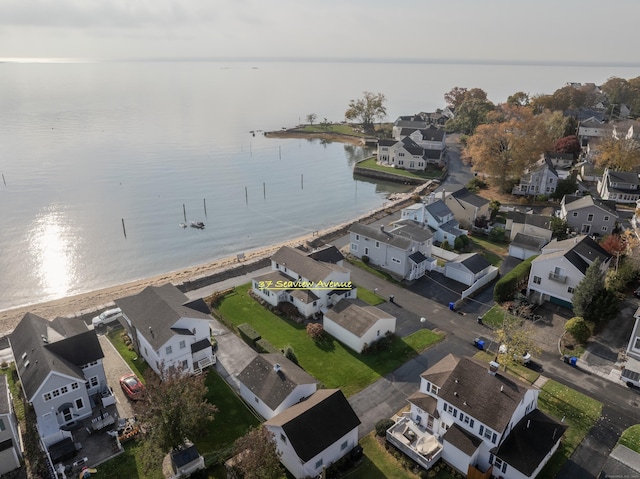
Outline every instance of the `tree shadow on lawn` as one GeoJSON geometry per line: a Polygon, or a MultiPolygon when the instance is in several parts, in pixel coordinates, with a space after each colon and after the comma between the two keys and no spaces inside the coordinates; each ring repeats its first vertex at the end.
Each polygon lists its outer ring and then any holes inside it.
{"type": "Polygon", "coordinates": [[[316,346],[324,352],[328,352],[335,351],[336,347],[335,342],[336,340],[332,337],[325,333],[324,333],[322,339],[314,341],[316,346]]]}

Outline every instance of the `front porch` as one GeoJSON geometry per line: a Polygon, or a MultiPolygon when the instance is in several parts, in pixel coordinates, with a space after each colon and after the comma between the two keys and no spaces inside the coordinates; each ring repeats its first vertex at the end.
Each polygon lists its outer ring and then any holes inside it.
{"type": "Polygon", "coordinates": [[[440,458],[442,454],[442,446],[436,437],[422,429],[408,417],[402,417],[397,419],[396,423],[386,431],[386,438],[388,442],[392,444],[426,470],[430,469],[440,458]]]}

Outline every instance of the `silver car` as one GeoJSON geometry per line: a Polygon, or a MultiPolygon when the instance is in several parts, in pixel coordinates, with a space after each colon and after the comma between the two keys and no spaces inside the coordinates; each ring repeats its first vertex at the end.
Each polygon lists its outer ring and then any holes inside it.
{"type": "Polygon", "coordinates": [[[106,326],[113,323],[118,321],[118,319],[122,317],[122,312],[120,308],[113,308],[105,311],[92,319],[92,324],[94,328],[101,326],[106,326]]]}

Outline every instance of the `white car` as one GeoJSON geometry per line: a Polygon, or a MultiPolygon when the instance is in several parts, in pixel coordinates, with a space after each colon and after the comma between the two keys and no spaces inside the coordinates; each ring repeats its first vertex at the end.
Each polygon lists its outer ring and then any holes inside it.
{"type": "Polygon", "coordinates": [[[94,328],[101,326],[106,326],[110,324],[118,321],[118,319],[122,317],[122,312],[120,308],[113,308],[105,311],[92,319],[92,324],[94,328]]]}
{"type": "MultiPolygon", "coordinates": [[[[525,351],[525,352],[520,359],[520,360],[523,364],[528,364],[531,360],[531,354],[527,351],[525,351]]],[[[501,344],[499,348],[499,353],[502,354],[506,354],[507,352],[507,348],[505,344],[501,344]]],[[[518,361],[518,359],[514,353],[514,360],[518,361]]]]}

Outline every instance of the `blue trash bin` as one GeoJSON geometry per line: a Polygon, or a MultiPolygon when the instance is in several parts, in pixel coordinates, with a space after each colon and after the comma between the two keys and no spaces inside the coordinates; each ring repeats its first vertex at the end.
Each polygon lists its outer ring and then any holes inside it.
{"type": "Polygon", "coordinates": [[[570,360],[570,365],[573,367],[577,367],[577,357],[571,357],[570,360]]]}
{"type": "Polygon", "coordinates": [[[484,346],[485,342],[482,340],[481,340],[477,342],[477,348],[480,350],[484,350],[484,346]]]}
{"type": "Polygon", "coordinates": [[[450,302],[449,305],[449,309],[452,311],[454,311],[455,303],[456,302],[450,302]]]}

